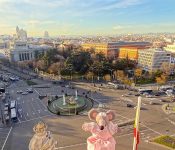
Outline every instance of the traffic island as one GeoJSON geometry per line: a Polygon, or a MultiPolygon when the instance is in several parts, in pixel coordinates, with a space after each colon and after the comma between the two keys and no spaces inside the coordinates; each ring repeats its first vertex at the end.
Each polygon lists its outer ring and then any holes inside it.
{"type": "Polygon", "coordinates": [[[48,98],[48,110],[53,113],[59,115],[76,115],[81,114],[85,111],[89,111],[93,106],[93,100],[87,97],[82,96],[78,95],[75,97],[72,95],[64,95],[60,97],[56,96],[51,98],[48,98]]]}
{"type": "Polygon", "coordinates": [[[175,148],[175,138],[165,135],[158,137],[152,140],[151,142],[152,142],[157,145],[165,147],[165,148],[174,150],[175,148]]]}
{"type": "Polygon", "coordinates": [[[167,103],[169,104],[164,104],[162,107],[163,111],[167,114],[175,114],[175,103],[167,103]]]}
{"type": "Polygon", "coordinates": [[[30,80],[26,80],[26,82],[29,86],[36,85],[37,85],[37,83],[30,80]]]}

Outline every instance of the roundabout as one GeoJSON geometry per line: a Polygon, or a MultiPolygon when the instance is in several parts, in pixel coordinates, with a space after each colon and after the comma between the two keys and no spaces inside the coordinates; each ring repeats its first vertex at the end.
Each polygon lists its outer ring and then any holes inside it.
{"type": "Polygon", "coordinates": [[[86,96],[86,97],[79,95],[76,94],[76,96],[72,95],[64,95],[59,97],[55,96],[55,97],[48,98],[48,110],[53,113],[59,115],[77,115],[83,113],[85,111],[89,111],[93,106],[93,100],[90,98],[86,96]]]}

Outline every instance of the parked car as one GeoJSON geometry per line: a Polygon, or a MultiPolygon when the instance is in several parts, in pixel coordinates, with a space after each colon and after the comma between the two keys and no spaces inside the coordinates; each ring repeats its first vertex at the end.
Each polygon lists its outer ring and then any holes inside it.
{"type": "Polygon", "coordinates": [[[32,88],[28,88],[26,91],[26,92],[30,93],[34,93],[33,92],[32,88]]]}
{"type": "Polygon", "coordinates": [[[145,92],[142,94],[145,96],[150,94],[146,92],[145,92]]]}
{"type": "Polygon", "coordinates": [[[24,92],[21,90],[16,92],[18,93],[16,94],[22,94],[24,92]]]}
{"type": "Polygon", "coordinates": [[[146,98],[153,98],[153,96],[149,94],[150,95],[146,95],[146,98]]]}
{"type": "Polygon", "coordinates": [[[27,92],[23,92],[22,95],[27,95],[29,93],[27,92]]]}
{"type": "Polygon", "coordinates": [[[5,107],[9,107],[9,104],[7,103],[4,104],[5,107]]]}
{"type": "Polygon", "coordinates": [[[127,107],[131,108],[135,107],[131,104],[127,104],[127,107]]]}
{"type": "Polygon", "coordinates": [[[8,107],[4,107],[4,111],[8,111],[8,107]]]}
{"type": "Polygon", "coordinates": [[[128,92],[128,95],[132,95],[131,91],[129,94],[128,92]]]}
{"type": "Polygon", "coordinates": [[[151,105],[156,105],[158,103],[151,101],[148,103],[151,105]]]}

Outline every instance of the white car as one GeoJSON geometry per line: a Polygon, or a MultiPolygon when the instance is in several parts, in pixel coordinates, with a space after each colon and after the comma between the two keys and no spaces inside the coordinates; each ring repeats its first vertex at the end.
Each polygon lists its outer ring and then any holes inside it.
{"type": "Polygon", "coordinates": [[[146,92],[145,92],[142,94],[145,96],[150,94],[146,92]]]}
{"type": "Polygon", "coordinates": [[[18,93],[16,94],[22,94],[24,92],[21,90],[16,92],[18,93]]]}
{"type": "Polygon", "coordinates": [[[146,95],[146,98],[153,98],[153,96],[151,95],[146,95]]]}
{"type": "Polygon", "coordinates": [[[22,95],[27,95],[29,93],[27,92],[23,92],[22,95]]]}

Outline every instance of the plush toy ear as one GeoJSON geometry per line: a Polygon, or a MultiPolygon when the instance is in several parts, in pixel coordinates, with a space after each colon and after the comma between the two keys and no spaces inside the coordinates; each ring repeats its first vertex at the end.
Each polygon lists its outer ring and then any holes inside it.
{"type": "Polygon", "coordinates": [[[116,115],[115,116],[115,112],[111,110],[108,110],[110,111],[106,111],[108,112],[106,113],[109,120],[110,121],[114,120],[116,115]]]}
{"type": "Polygon", "coordinates": [[[96,117],[99,112],[95,109],[91,109],[88,113],[88,115],[91,121],[92,120],[96,120],[96,117]]]}

